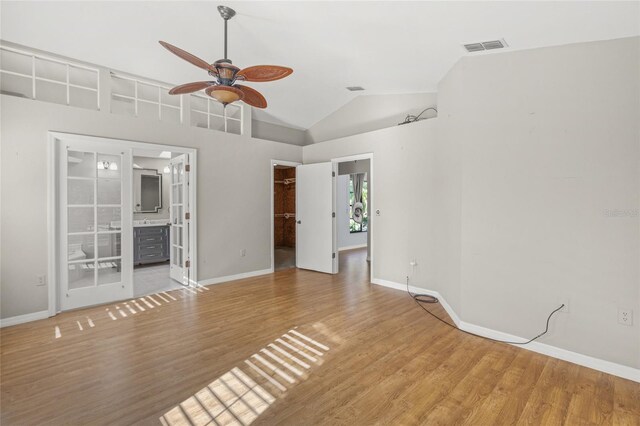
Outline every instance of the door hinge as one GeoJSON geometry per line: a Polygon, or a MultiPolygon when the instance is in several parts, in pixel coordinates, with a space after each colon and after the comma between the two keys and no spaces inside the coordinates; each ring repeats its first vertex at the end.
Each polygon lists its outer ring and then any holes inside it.
{"type": "Polygon", "coordinates": [[[190,212],[185,212],[185,220],[190,220],[190,212]]]}
{"type": "Polygon", "coordinates": [[[332,212],[332,217],[335,218],[336,216],[335,212],[332,212]]]}
{"type": "Polygon", "coordinates": [[[335,173],[336,172],[332,171],[332,177],[335,177],[335,173]]]}
{"type": "Polygon", "coordinates": [[[336,253],[332,253],[332,259],[335,259],[336,255],[336,253]]]}
{"type": "Polygon", "coordinates": [[[188,164],[187,163],[184,167],[185,172],[190,172],[190,165],[188,164]]]}
{"type": "Polygon", "coordinates": [[[190,267],[190,260],[186,260],[185,263],[185,267],[188,268],[190,267]]]}

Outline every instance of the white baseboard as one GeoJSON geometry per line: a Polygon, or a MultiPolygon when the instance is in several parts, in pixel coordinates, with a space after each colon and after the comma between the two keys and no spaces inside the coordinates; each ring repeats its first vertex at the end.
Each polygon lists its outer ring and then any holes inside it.
{"type": "Polygon", "coordinates": [[[0,320],[0,328],[5,327],[11,326],[15,325],[47,318],[50,316],[48,310],[44,310],[46,311],[41,311],[22,315],[1,319],[0,320]]]}
{"type": "MultiPolygon", "coordinates": [[[[640,369],[637,369],[608,361],[596,358],[582,354],[535,341],[525,345],[513,345],[521,348],[549,356],[593,369],[638,382],[640,382],[640,369]]],[[[495,339],[513,341],[524,341],[528,340],[517,336],[469,323],[463,321],[460,325],[461,329],[478,335],[495,339]]]]}
{"type": "MultiPolygon", "coordinates": [[[[553,346],[535,341],[525,345],[514,345],[514,346],[586,367],[640,383],[640,369],[630,367],[553,346]]],[[[426,294],[437,297],[445,310],[460,329],[477,335],[494,339],[510,341],[526,341],[527,339],[517,336],[484,327],[460,320],[457,315],[443,297],[437,292],[413,286],[409,286],[409,290],[413,293],[426,294]]],[[[402,284],[375,278],[370,281],[374,284],[383,286],[406,292],[406,284],[402,284]]]]}
{"type": "Polygon", "coordinates": [[[202,280],[198,281],[198,285],[205,286],[217,284],[248,278],[269,274],[274,272],[270,268],[268,269],[260,270],[243,273],[232,275],[214,278],[202,280]]]}
{"type": "Polygon", "coordinates": [[[337,250],[340,252],[340,251],[353,250],[351,249],[366,248],[367,246],[367,244],[359,244],[361,245],[356,245],[341,247],[337,250]]]}
{"type": "MultiPolygon", "coordinates": [[[[459,328],[461,321],[458,316],[455,312],[442,296],[436,291],[426,289],[413,286],[409,285],[409,289],[412,294],[425,294],[436,297],[449,316],[454,322],[459,328]]],[[[374,284],[383,286],[406,292],[407,288],[406,284],[395,283],[395,282],[379,279],[374,278],[370,281],[374,284]]]]}

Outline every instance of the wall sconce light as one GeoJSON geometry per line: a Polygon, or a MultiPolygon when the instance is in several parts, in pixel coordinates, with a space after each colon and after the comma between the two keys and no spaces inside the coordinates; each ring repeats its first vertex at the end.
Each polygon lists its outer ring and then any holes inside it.
{"type": "Polygon", "coordinates": [[[106,170],[117,171],[118,169],[117,163],[113,162],[105,161],[98,161],[97,164],[97,169],[100,170],[106,170]]]}
{"type": "Polygon", "coordinates": [[[165,174],[169,174],[171,171],[169,166],[168,165],[163,168],[163,173],[165,174]]]}

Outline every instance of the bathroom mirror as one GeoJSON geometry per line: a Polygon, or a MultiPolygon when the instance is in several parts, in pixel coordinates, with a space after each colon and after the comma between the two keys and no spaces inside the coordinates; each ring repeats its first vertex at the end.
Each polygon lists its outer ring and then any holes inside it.
{"type": "Polygon", "coordinates": [[[158,213],[162,207],[162,175],[157,169],[133,169],[134,213],[158,213]]]}

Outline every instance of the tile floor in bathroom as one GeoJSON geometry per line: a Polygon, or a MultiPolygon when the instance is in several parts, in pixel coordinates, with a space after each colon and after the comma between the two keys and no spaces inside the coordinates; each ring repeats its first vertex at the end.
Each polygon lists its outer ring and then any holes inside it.
{"type": "Polygon", "coordinates": [[[149,294],[180,288],[183,286],[171,278],[170,277],[170,267],[168,262],[159,264],[139,265],[134,266],[134,297],[143,296],[149,294]]]}

